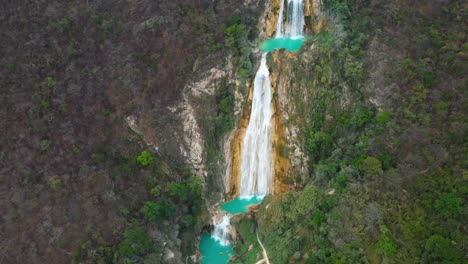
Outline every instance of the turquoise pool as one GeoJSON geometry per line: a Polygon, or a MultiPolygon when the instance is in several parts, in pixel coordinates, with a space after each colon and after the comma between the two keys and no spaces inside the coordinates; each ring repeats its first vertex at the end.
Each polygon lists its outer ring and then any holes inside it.
{"type": "Polygon", "coordinates": [[[253,197],[246,198],[242,198],[238,197],[221,205],[221,209],[234,215],[234,214],[241,213],[246,213],[247,211],[248,206],[261,203],[262,199],[263,201],[263,196],[251,196],[253,197]]]}
{"type": "Polygon", "coordinates": [[[271,52],[275,50],[276,49],[281,49],[283,48],[291,52],[298,51],[301,47],[304,42],[304,38],[295,39],[287,38],[272,38],[263,42],[260,47],[262,51],[267,52],[271,52]]]}
{"type": "MultiPolygon", "coordinates": [[[[201,255],[201,264],[224,264],[228,263],[230,259],[234,254],[233,248],[233,244],[226,246],[221,245],[220,243],[212,238],[211,234],[203,233],[201,237],[201,241],[199,247],[201,255]]],[[[221,205],[221,210],[228,212],[233,215],[239,213],[246,213],[248,206],[261,203],[263,196],[254,196],[246,198],[240,198],[238,197],[221,205]]]]}
{"type": "Polygon", "coordinates": [[[213,239],[209,233],[203,233],[201,239],[199,249],[202,255],[201,260],[201,264],[224,264],[228,263],[230,258],[234,255],[233,244],[227,246],[223,246],[218,242],[213,239]]]}

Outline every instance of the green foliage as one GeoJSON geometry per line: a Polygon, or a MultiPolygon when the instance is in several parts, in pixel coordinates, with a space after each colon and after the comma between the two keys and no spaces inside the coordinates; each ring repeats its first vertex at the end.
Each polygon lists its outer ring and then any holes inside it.
{"type": "Polygon", "coordinates": [[[312,185],[308,185],[310,186],[307,186],[296,200],[290,214],[288,215],[293,219],[298,219],[299,217],[307,215],[311,213],[317,206],[320,202],[321,201],[321,197],[316,187],[312,185]]]}
{"type": "Polygon", "coordinates": [[[248,41],[248,30],[245,25],[241,23],[240,17],[234,16],[229,19],[230,22],[229,25],[225,30],[225,37],[226,44],[230,49],[233,53],[233,62],[234,66],[238,67],[237,71],[239,75],[242,82],[246,82],[250,78],[252,74],[252,64],[250,60],[250,52],[251,52],[248,41]]]}
{"type": "Polygon", "coordinates": [[[382,175],[383,174],[382,165],[381,161],[376,158],[372,157],[366,157],[368,158],[364,159],[360,165],[360,168],[364,175],[365,176],[370,178],[376,176],[382,175]]]}
{"type": "Polygon", "coordinates": [[[313,40],[316,44],[323,48],[328,48],[332,47],[333,41],[332,35],[327,31],[323,31],[319,33],[315,35],[314,34],[313,40]]]}
{"type": "Polygon", "coordinates": [[[458,193],[452,192],[450,193],[444,193],[440,196],[441,197],[435,201],[434,207],[437,213],[444,217],[448,217],[455,216],[462,214],[464,209],[463,204],[463,199],[458,193]]]}
{"type": "Polygon", "coordinates": [[[225,29],[226,39],[227,45],[234,50],[239,53],[241,49],[246,36],[246,30],[244,26],[245,25],[240,24],[240,19],[237,17],[232,17],[231,20],[231,25],[225,29]],[[238,19],[233,19],[236,18],[238,19]]]}
{"type": "Polygon", "coordinates": [[[221,81],[219,89],[218,89],[216,98],[218,103],[219,109],[217,120],[217,124],[216,125],[220,135],[222,135],[227,132],[234,128],[234,117],[233,112],[234,104],[234,100],[232,92],[227,85],[226,80],[224,77],[221,81]]]}
{"type": "Polygon", "coordinates": [[[410,58],[405,58],[402,62],[402,66],[406,73],[408,80],[415,80],[415,79],[419,80],[427,87],[432,87],[434,84],[436,80],[436,76],[432,71],[427,60],[421,60],[417,62],[410,58]]]}
{"type": "Polygon", "coordinates": [[[170,194],[177,197],[181,200],[186,200],[188,196],[189,191],[188,186],[182,183],[174,182],[170,182],[168,185],[168,189],[170,194]]]}
{"type": "Polygon", "coordinates": [[[311,221],[312,226],[319,227],[325,220],[325,213],[323,211],[319,210],[318,210],[314,213],[313,217],[312,222],[311,221]]]}
{"type": "Polygon", "coordinates": [[[307,146],[308,149],[315,158],[317,158],[320,154],[324,152],[330,148],[332,143],[332,139],[331,136],[326,133],[322,131],[318,131],[320,132],[311,132],[309,135],[307,146]]]}
{"type": "Polygon", "coordinates": [[[208,34],[207,37],[206,41],[207,45],[210,49],[210,51],[214,53],[222,49],[223,47],[222,43],[216,42],[212,34],[208,34]]]}
{"type": "Polygon", "coordinates": [[[125,231],[124,235],[124,239],[119,245],[119,255],[124,256],[131,257],[137,255],[142,255],[149,251],[151,246],[151,240],[147,235],[144,229],[140,227],[132,227],[134,228],[129,228],[125,231]]]}
{"type": "Polygon", "coordinates": [[[47,179],[50,188],[55,191],[59,191],[63,189],[63,185],[62,180],[60,177],[56,176],[52,176],[47,179]]]}
{"type": "Polygon", "coordinates": [[[376,121],[379,125],[380,124],[384,125],[391,121],[392,116],[391,113],[385,110],[383,110],[378,113],[376,117],[376,121]]]}
{"type": "Polygon", "coordinates": [[[380,152],[377,156],[377,158],[381,161],[383,169],[387,169],[391,168],[392,159],[391,155],[387,152],[380,152]]]}
{"type": "Polygon", "coordinates": [[[49,21],[49,24],[56,30],[63,32],[68,29],[70,25],[70,21],[68,17],[64,17],[58,20],[54,21],[49,21]]]}
{"type": "Polygon", "coordinates": [[[51,141],[47,139],[44,139],[40,141],[40,150],[44,152],[47,152],[49,149],[51,145],[51,141]]]}
{"type": "Polygon", "coordinates": [[[258,254],[261,254],[261,248],[257,241],[256,234],[256,223],[250,218],[244,216],[240,220],[236,225],[236,229],[241,239],[236,242],[235,251],[236,251],[237,261],[233,262],[234,263],[242,264],[245,263],[256,263],[256,261],[258,254]]]}
{"type": "Polygon", "coordinates": [[[142,151],[140,155],[136,157],[136,159],[137,163],[143,166],[147,166],[153,164],[156,159],[149,151],[142,151]]]}
{"type": "Polygon", "coordinates": [[[146,202],[141,210],[141,211],[148,220],[152,222],[160,222],[163,218],[163,209],[161,204],[157,202],[151,201],[147,201],[149,202],[146,202]]]}
{"type": "Polygon", "coordinates": [[[457,249],[458,245],[446,238],[439,235],[433,235],[426,241],[425,245],[424,258],[427,263],[462,263],[462,257],[459,250],[457,249]]]}
{"type": "Polygon", "coordinates": [[[141,61],[142,60],[147,56],[145,52],[139,51],[135,52],[130,53],[130,56],[137,60],[141,61]]]}
{"type": "Polygon", "coordinates": [[[68,45],[67,49],[67,53],[69,58],[77,58],[79,55],[79,51],[76,46],[75,43],[72,42],[68,45]]]}
{"type": "Polygon", "coordinates": [[[41,104],[42,107],[45,108],[49,108],[50,106],[50,102],[48,101],[42,101],[41,104]]]}
{"type": "Polygon", "coordinates": [[[73,153],[77,154],[81,152],[80,148],[75,145],[73,145],[72,150],[73,153]]]}
{"type": "Polygon", "coordinates": [[[373,109],[369,107],[364,106],[361,106],[357,107],[351,120],[351,125],[357,128],[359,128],[363,126],[369,122],[370,121],[371,121],[374,114],[373,109]]]}
{"type": "Polygon", "coordinates": [[[158,197],[160,196],[161,192],[161,190],[159,186],[155,186],[157,187],[152,188],[150,192],[151,194],[152,195],[157,198],[158,197]]]}
{"type": "Polygon", "coordinates": [[[435,104],[434,107],[437,113],[446,115],[448,113],[450,104],[447,102],[440,101],[435,104]]]}
{"type": "Polygon", "coordinates": [[[57,83],[57,82],[54,78],[49,76],[48,78],[47,76],[47,85],[49,88],[54,87],[57,83]]]}
{"type": "Polygon", "coordinates": [[[376,250],[378,254],[386,256],[394,256],[397,252],[397,246],[394,241],[390,238],[391,233],[389,229],[384,225],[380,225],[380,235],[379,239],[376,244],[376,250]]]}

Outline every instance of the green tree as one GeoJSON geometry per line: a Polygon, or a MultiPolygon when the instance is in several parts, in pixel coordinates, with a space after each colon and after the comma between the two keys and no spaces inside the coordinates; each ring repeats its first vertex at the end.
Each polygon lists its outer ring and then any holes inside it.
{"type": "Polygon", "coordinates": [[[439,235],[433,235],[426,241],[425,246],[424,258],[427,263],[461,263],[461,255],[455,243],[454,245],[450,240],[439,235]]]}
{"type": "Polygon", "coordinates": [[[367,158],[363,160],[360,166],[361,169],[364,174],[364,176],[368,177],[372,177],[383,174],[382,165],[381,161],[376,158],[372,157],[367,157],[367,158]]]}
{"type": "Polygon", "coordinates": [[[149,221],[154,222],[159,222],[161,219],[162,221],[163,212],[161,204],[157,202],[151,201],[147,201],[149,202],[146,202],[141,210],[141,211],[149,221]]]}
{"type": "Polygon", "coordinates": [[[184,183],[170,182],[168,185],[168,189],[170,194],[174,196],[177,196],[180,200],[184,200],[183,201],[187,199],[189,191],[187,185],[183,184],[184,183]]]}
{"type": "Polygon", "coordinates": [[[381,225],[380,228],[380,235],[379,239],[376,244],[377,253],[381,255],[390,256],[394,256],[397,252],[397,246],[395,242],[389,237],[390,233],[390,231],[385,225],[381,225]]]}
{"type": "Polygon", "coordinates": [[[136,157],[136,160],[140,165],[145,166],[153,164],[155,160],[155,157],[148,151],[142,151],[140,155],[136,157]]]}
{"type": "Polygon", "coordinates": [[[135,228],[130,228],[125,231],[124,235],[124,239],[119,245],[119,252],[121,256],[127,256],[129,257],[137,255],[142,255],[149,251],[151,246],[151,242],[144,229],[140,227],[133,227],[135,228]]]}
{"type": "Polygon", "coordinates": [[[307,146],[312,155],[317,156],[324,150],[330,147],[332,142],[332,140],[331,136],[324,132],[320,131],[318,132],[312,132],[310,133],[307,146]]]}
{"type": "Polygon", "coordinates": [[[391,113],[385,110],[384,110],[382,111],[381,111],[377,114],[376,119],[377,123],[382,124],[386,124],[390,121],[392,117],[391,113]]]}
{"type": "Polygon", "coordinates": [[[457,193],[451,192],[453,193],[446,193],[442,194],[438,200],[436,200],[435,205],[435,209],[437,213],[445,217],[454,216],[456,216],[463,213],[463,200],[457,193]]]}

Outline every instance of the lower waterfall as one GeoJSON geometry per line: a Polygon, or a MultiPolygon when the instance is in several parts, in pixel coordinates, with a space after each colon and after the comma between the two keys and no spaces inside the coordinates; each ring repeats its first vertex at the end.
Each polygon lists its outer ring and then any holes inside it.
{"type": "Polygon", "coordinates": [[[273,111],[272,110],[272,100],[271,87],[268,68],[266,64],[266,59],[267,53],[263,53],[260,66],[255,77],[253,94],[252,106],[249,124],[246,131],[242,149],[240,183],[240,194],[241,198],[256,195],[264,196],[269,192],[272,182],[272,139],[271,124],[273,111]]]}
{"type": "Polygon", "coordinates": [[[213,216],[213,221],[214,229],[212,233],[212,236],[214,240],[219,242],[221,245],[226,246],[230,244],[230,236],[229,232],[230,224],[230,218],[228,215],[224,215],[218,221],[217,216],[213,216]]]}

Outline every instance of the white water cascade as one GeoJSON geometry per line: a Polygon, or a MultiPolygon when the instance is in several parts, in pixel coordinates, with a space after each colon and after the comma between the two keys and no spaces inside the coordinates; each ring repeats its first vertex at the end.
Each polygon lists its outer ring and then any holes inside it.
{"type": "Polygon", "coordinates": [[[263,53],[260,66],[255,77],[254,84],[253,98],[249,125],[247,128],[243,144],[241,157],[240,196],[242,197],[256,195],[265,195],[269,192],[272,181],[272,160],[271,156],[272,148],[272,139],[271,122],[273,113],[272,108],[272,101],[271,86],[269,76],[269,71],[266,64],[266,57],[267,53],[263,53]]]}
{"type": "Polygon", "coordinates": [[[219,218],[215,215],[212,219],[214,227],[212,234],[213,239],[214,239],[221,244],[221,245],[226,246],[230,244],[230,236],[229,232],[230,224],[230,217],[227,215],[223,215],[221,219],[220,220],[216,219],[219,218]]]}
{"type": "MultiPolygon", "coordinates": [[[[249,124],[247,128],[243,143],[241,156],[240,187],[240,198],[250,198],[254,196],[265,196],[271,191],[272,183],[273,166],[272,157],[272,120],[273,112],[271,86],[269,72],[266,62],[267,53],[263,53],[260,66],[255,77],[252,104],[249,124]]],[[[303,10],[303,0],[282,0],[277,26],[276,38],[288,37],[291,38],[302,38],[304,23],[303,10]],[[284,1],[287,1],[287,18],[285,23],[283,18],[284,8],[284,1]]],[[[221,216],[217,215],[213,216],[213,222],[214,228],[211,235],[213,239],[225,247],[231,243],[230,227],[230,214],[225,214],[221,216]]]]}
{"type": "Polygon", "coordinates": [[[294,39],[303,38],[304,18],[304,5],[303,0],[287,0],[287,14],[286,21],[283,21],[284,11],[284,1],[286,0],[281,0],[281,4],[280,6],[278,24],[277,22],[276,38],[287,37],[294,39]]]}
{"type": "Polygon", "coordinates": [[[284,4],[284,0],[279,0],[281,1],[279,13],[277,24],[276,35],[276,36],[274,37],[279,38],[283,37],[283,22],[284,4]]]}

